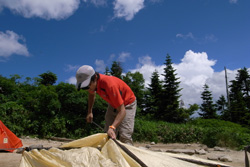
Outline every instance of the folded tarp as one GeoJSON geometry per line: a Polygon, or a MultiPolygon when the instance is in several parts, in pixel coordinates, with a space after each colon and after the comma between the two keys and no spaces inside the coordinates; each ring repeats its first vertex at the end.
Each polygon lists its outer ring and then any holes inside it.
{"type": "MultiPolygon", "coordinates": [[[[24,151],[21,160],[20,167],[55,167],[53,166],[62,167],[140,167],[140,165],[132,158],[119,147],[113,140],[109,140],[107,134],[101,133],[90,136],[64,144],[59,148],[52,148],[48,150],[42,150],[38,151],[37,149],[31,150],[30,152],[24,151]],[[72,148],[69,150],[63,150],[66,148],[72,148]]],[[[203,166],[196,164],[178,159],[174,158],[167,154],[140,149],[136,147],[124,144],[118,142],[123,145],[149,167],[198,167],[203,166]]],[[[219,164],[222,166],[224,164],[219,164]]]]}

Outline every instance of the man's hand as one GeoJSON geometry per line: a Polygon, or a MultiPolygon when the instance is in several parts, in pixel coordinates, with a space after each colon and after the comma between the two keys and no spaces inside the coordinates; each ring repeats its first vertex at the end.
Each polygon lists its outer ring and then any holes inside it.
{"type": "Polygon", "coordinates": [[[87,123],[92,123],[93,119],[93,113],[88,113],[86,119],[87,123]]]}
{"type": "Polygon", "coordinates": [[[115,139],[116,139],[116,135],[114,129],[109,128],[107,133],[110,138],[115,139]]]}

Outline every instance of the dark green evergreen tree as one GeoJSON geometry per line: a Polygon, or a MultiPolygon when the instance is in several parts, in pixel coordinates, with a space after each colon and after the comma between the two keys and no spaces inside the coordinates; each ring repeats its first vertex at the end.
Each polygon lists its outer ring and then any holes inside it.
{"type": "Polygon", "coordinates": [[[145,112],[148,113],[156,118],[159,118],[160,114],[161,99],[162,87],[162,83],[159,78],[159,74],[156,70],[152,73],[151,82],[148,86],[148,91],[149,91],[146,97],[147,101],[146,99],[147,104],[146,105],[145,104],[146,108],[145,112]]]}
{"type": "Polygon", "coordinates": [[[108,66],[106,66],[104,74],[106,75],[110,75],[110,72],[108,66]]]}
{"type": "Polygon", "coordinates": [[[213,102],[212,94],[210,90],[209,92],[209,87],[206,83],[203,88],[204,90],[201,95],[201,97],[203,101],[203,102],[200,107],[201,112],[199,112],[199,114],[202,118],[207,119],[213,119],[217,118],[216,110],[216,106],[213,102]]]}
{"type": "Polygon", "coordinates": [[[250,125],[250,96],[249,98],[250,77],[246,68],[245,68],[238,70],[236,77],[236,79],[231,81],[230,90],[230,94],[229,92],[230,98],[230,103],[231,103],[229,111],[230,111],[231,117],[232,122],[233,122],[245,125],[250,125]]]}
{"type": "Polygon", "coordinates": [[[237,73],[236,79],[240,86],[241,90],[243,94],[243,97],[249,97],[250,85],[250,76],[246,67],[245,67],[242,69],[238,70],[238,75],[237,73]]]}
{"type": "Polygon", "coordinates": [[[120,62],[114,61],[113,62],[110,73],[111,75],[116,77],[122,79],[122,74],[123,70],[120,62]]]}
{"type": "Polygon", "coordinates": [[[180,94],[181,88],[179,88],[179,86],[180,82],[178,80],[180,79],[175,76],[178,74],[174,73],[177,71],[173,68],[172,63],[172,61],[169,55],[167,54],[166,58],[166,62],[164,63],[166,66],[164,69],[164,75],[163,73],[164,79],[163,84],[163,88],[161,96],[161,102],[160,113],[161,111],[160,118],[163,120],[170,122],[177,122],[179,119],[180,114],[179,111],[179,99],[181,96],[180,94]]]}
{"type": "Polygon", "coordinates": [[[220,110],[220,113],[221,119],[226,120],[230,120],[231,117],[229,111],[228,113],[227,104],[228,106],[226,99],[224,95],[222,95],[218,98],[220,99],[216,101],[216,107],[219,112],[220,110]]]}

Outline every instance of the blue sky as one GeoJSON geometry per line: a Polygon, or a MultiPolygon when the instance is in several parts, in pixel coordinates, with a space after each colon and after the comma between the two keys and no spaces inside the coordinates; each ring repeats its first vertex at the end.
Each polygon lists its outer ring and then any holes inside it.
{"type": "Polygon", "coordinates": [[[18,74],[24,77],[36,77],[40,74],[50,71],[56,74],[59,82],[75,83],[75,71],[82,65],[87,64],[92,66],[99,72],[103,73],[106,66],[110,67],[113,61],[121,61],[125,73],[129,71],[133,72],[138,71],[143,74],[147,85],[150,81],[151,74],[155,70],[162,74],[166,53],[170,55],[181,81],[182,95],[185,105],[201,102],[200,96],[204,83],[208,84],[216,101],[221,94],[226,94],[225,86],[224,67],[227,67],[229,80],[233,80],[238,69],[244,67],[249,68],[250,56],[250,0],[244,0],[52,0],[0,0],[0,75],[7,77],[14,74],[18,74]]]}

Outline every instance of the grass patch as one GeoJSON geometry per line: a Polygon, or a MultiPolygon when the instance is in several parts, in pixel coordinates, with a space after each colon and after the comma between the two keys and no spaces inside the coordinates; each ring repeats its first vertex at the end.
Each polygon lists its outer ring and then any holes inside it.
{"type": "Polygon", "coordinates": [[[231,122],[218,120],[200,119],[195,120],[189,122],[185,124],[177,124],[169,123],[161,121],[154,121],[150,120],[136,119],[135,124],[135,129],[133,137],[135,141],[143,142],[144,141],[150,141],[166,143],[201,143],[206,145],[209,147],[219,146],[223,147],[227,147],[237,149],[241,149],[245,146],[250,144],[250,130],[239,125],[231,122]]]}

